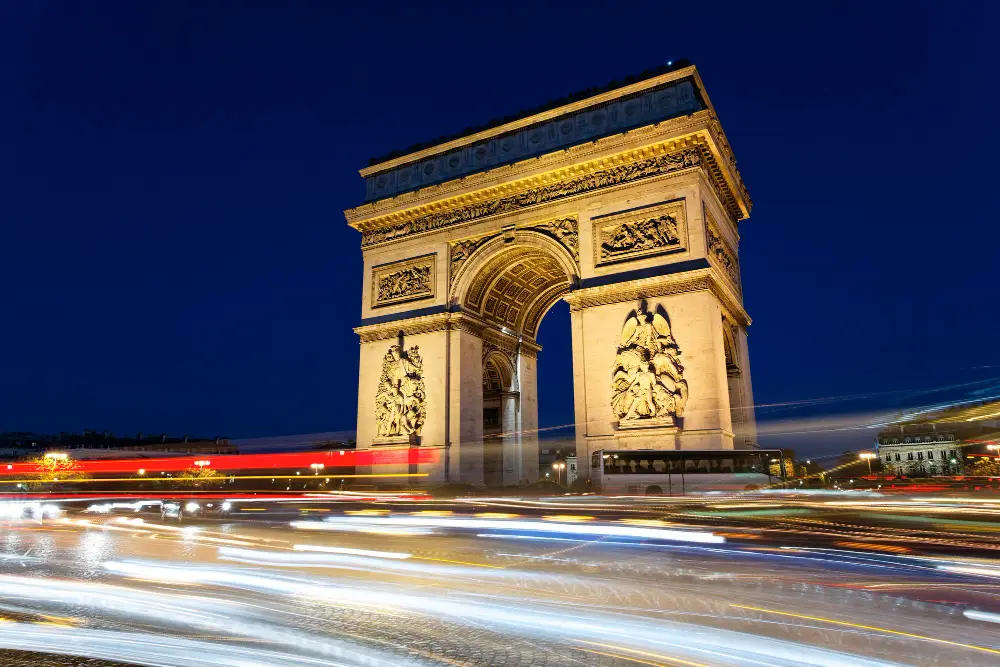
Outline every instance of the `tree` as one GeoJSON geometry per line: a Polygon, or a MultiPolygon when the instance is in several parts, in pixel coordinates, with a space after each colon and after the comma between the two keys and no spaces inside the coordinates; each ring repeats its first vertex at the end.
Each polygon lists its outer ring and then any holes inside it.
{"type": "Polygon", "coordinates": [[[974,476],[979,476],[1000,477],[1000,461],[992,458],[982,457],[976,460],[967,470],[967,474],[974,476]]]}
{"type": "Polygon", "coordinates": [[[79,462],[70,458],[64,454],[59,455],[49,454],[28,461],[35,467],[35,472],[25,474],[25,479],[33,480],[27,484],[29,488],[35,490],[47,489],[51,485],[69,481],[89,479],[89,475],[83,472],[82,467],[79,462]]]}
{"type": "Polygon", "coordinates": [[[183,485],[198,489],[203,488],[222,481],[222,477],[219,472],[206,466],[193,466],[178,474],[174,479],[183,485]]]}

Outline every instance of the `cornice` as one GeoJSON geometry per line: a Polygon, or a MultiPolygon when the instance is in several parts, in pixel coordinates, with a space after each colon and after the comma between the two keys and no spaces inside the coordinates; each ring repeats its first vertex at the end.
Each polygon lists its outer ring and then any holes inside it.
{"type": "MultiPolygon", "coordinates": [[[[469,313],[455,312],[401,319],[389,322],[355,327],[354,331],[359,335],[359,343],[368,343],[397,338],[400,334],[409,336],[440,331],[465,331],[500,347],[516,346],[518,341],[516,336],[502,332],[495,325],[469,313]]],[[[542,348],[531,337],[521,336],[522,352],[534,357],[542,348]]]]}
{"type": "Polygon", "coordinates": [[[581,161],[616,158],[608,152],[624,153],[638,149],[654,145],[685,141],[694,135],[700,134],[703,140],[715,142],[717,137],[710,130],[713,115],[710,110],[703,110],[687,116],[641,127],[586,143],[472,174],[354,207],[343,211],[348,222],[355,229],[390,216],[417,216],[456,205],[467,197],[479,195],[478,188],[484,192],[515,187],[532,175],[537,178],[556,172],[561,168],[576,169],[581,161]]]}
{"type": "Polygon", "coordinates": [[[744,327],[749,326],[751,321],[738,296],[714,268],[709,268],[662,276],[575,290],[563,297],[569,303],[571,311],[617,303],[627,302],[697,291],[709,291],[718,298],[729,317],[744,327]]]}
{"type": "Polygon", "coordinates": [[[703,92],[703,86],[694,65],[667,73],[545,111],[492,128],[429,147],[425,149],[363,168],[359,172],[363,178],[410,163],[419,161],[475,143],[483,141],[542,123],[601,104],[632,95],[673,81],[695,76],[703,92]]]}
{"type": "Polygon", "coordinates": [[[405,336],[432,332],[448,328],[448,324],[451,314],[447,313],[436,314],[392,321],[384,323],[360,326],[353,329],[359,335],[361,343],[394,338],[401,334],[405,336]]]}

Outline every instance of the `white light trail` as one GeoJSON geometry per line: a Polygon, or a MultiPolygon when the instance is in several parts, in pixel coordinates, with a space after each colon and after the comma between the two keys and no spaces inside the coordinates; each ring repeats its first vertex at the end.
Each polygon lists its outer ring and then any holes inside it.
{"type": "MultiPolygon", "coordinates": [[[[598,538],[605,537],[619,537],[714,544],[725,543],[725,537],[707,532],[618,525],[564,523],[548,521],[514,520],[501,520],[454,517],[329,517],[319,525],[346,526],[359,526],[395,528],[443,528],[481,530],[500,530],[550,533],[598,538]]],[[[315,524],[320,522],[293,522],[293,526],[302,528],[305,523],[315,524]]],[[[322,529],[315,526],[309,528],[322,529]]]]}
{"type": "Polygon", "coordinates": [[[399,552],[388,552],[349,548],[318,545],[297,544],[292,546],[294,551],[332,553],[345,555],[364,556],[376,558],[395,559],[401,560],[411,558],[412,554],[399,552]]]}

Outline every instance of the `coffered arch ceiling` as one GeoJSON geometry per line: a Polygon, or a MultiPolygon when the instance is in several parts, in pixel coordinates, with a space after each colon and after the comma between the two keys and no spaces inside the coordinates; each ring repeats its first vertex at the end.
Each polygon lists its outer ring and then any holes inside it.
{"type": "Polygon", "coordinates": [[[467,310],[480,316],[483,320],[506,328],[515,333],[535,338],[541,317],[570,288],[570,279],[560,262],[549,253],[536,247],[515,247],[498,254],[480,268],[465,294],[462,305],[467,310]]]}
{"type": "Polygon", "coordinates": [[[484,361],[483,368],[483,389],[484,393],[507,391],[511,390],[513,381],[513,370],[501,354],[495,352],[489,355],[484,361]]]}

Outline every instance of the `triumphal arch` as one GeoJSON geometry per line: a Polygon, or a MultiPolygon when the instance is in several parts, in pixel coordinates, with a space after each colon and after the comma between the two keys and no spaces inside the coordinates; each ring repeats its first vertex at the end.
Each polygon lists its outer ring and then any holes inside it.
{"type": "Polygon", "coordinates": [[[420,481],[507,485],[539,479],[537,333],[543,316],[560,298],[570,303],[574,384],[541,387],[542,393],[574,392],[577,451],[585,477],[589,453],[600,448],[743,448],[756,446],[752,398],[738,252],[738,222],[748,216],[751,203],[725,135],[695,67],[681,63],[632,82],[615,85],[378,160],[361,171],[366,187],[365,203],[345,212],[349,224],[360,232],[364,258],[359,389],[357,448],[416,449],[422,456],[399,457],[401,471],[426,474],[420,481]]]}

